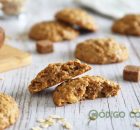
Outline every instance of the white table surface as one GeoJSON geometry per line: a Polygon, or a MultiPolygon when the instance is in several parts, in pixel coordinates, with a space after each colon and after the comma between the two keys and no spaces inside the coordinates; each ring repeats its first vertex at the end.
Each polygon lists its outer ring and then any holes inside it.
{"type": "MultiPolygon", "coordinates": [[[[41,118],[45,118],[50,115],[56,114],[61,116],[67,119],[73,126],[73,130],[125,130],[135,130],[139,129],[133,126],[136,121],[140,121],[140,118],[130,118],[128,115],[131,110],[135,108],[140,108],[140,83],[125,82],[122,78],[122,72],[125,65],[130,64],[136,65],[140,65],[140,38],[123,36],[113,34],[110,30],[113,21],[96,15],[97,14],[92,13],[94,16],[97,24],[100,28],[98,32],[83,35],[72,41],[67,41],[60,43],[55,43],[55,49],[54,53],[42,55],[38,54],[35,49],[35,42],[28,40],[23,34],[27,32],[29,28],[33,23],[44,20],[52,20],[56,11],[64,7],[73,6],[71,2],[64,0],[63,4],[61,0],[52,1],[54,0],[32,0],[33,3],[30,3],[27,11],[26,16],[27,17],[23,16],[18,19],[4,20],[0,20],[0,25],[3,26],[6,31],[7,35],[11,37],[11,38],[7,40],[8,44],[26,51],[32,54],[33,60],[32,64],[30,66],[18,69],[0,74],[0,77],[4,77],[4,80],[0,80],[0,91],[8,94],[12,96],[16,100],[19,105],[21,114],[16,124],[9,128],[8,130],[30,130],[32,126],[36,126],[36,120],[41,118]],[[56,107],[53,102],[51,92],[54,88],[48,90],[39,94],[31,95],[28,90],[28,85],[38,72],[49,64],[49,63],[66,61],[74,59],[74,51],[76,44],[87,39],[92,38],[97,38],[101,37],[114,37],[119,42],[126,45],[129,50],[129,59],[125,62],[116,64],[104,65],[93,65],[93,69],[85,74],[92,75],[100,75],[117,82],[121,85],[121,90],[118,96],[111,98],[104,98],[100,99],[83,101],[75,104],[67,105],[64,107],[56,107]],[[88,121],[88,115],[89,111],[94,109],[100,111],[124,111],[126,114],[125,118],[99,118],[87,125],[88,121]]],[[[49,128],[48,130],[63,130],[63,128],[57,125],[49,128]]]]}

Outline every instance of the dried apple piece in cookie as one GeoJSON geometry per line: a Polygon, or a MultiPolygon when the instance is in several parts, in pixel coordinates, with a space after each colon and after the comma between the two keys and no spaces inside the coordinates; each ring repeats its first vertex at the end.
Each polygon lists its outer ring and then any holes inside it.
{"type": "Polygon", "coordinates": [[[32,80],[30,85],[29,86],[29,91],[32,93],[36,93],[45,89],[46,88],[53,86],[64,81],[72,78],[81,74],[82,74],[91,69],[91,66],[88,65],[80,62],[79,60],[74,60],[76,61],[69,61],[65,63],[58,63],[50,64],[35,77],[36,78],[32,80]]]}

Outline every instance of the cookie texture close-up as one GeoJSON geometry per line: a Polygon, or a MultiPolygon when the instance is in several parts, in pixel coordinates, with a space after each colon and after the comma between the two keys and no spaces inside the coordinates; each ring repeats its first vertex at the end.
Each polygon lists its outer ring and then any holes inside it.
{"type": "Polygon", "coordinates": [[[104,64],[115,63],[124,61],[128,59],[128,50],[123,44],[119,44],[113,39],[107,38],[103,38],[105,39],[90,39],[80,43],[80,44],[77,45],[75,52],[75,57],[85,62],[93,64],[104,64]]]}
{"type": "Polygon", "coordinates": [[[32,80],[30,85],[29,86],[29,91],[32,93],[36,93],[41,91],[45,89],[46,88],[53,86],[59,83],[72,78],[81,74],[91,69],[91,66],[88,65],[80,62],[79,60],[74,60],[76,61],[71,61],[64,63],[58,63],[50,64],[35,77],[36,78],[32,80]]]}
{"type": "Polygon", "coordinates": [[[11,125],[12,125],[16,122],[18,117],[19,117],[19,109],[17,104],[14,99],[10,96],[2,93],[0,93],[0,130],[3,130],[11,125]]]}
{"type": "Polygon", "coordinates": [[[69,80],[64,82],[58,86],[55,90],[53,94],[53,100],[55,104],[55,105],[60,106],[64,106],[66,104],[70,104],[75,103],[82,100],[89,99],[93,99],[91,100],[98,98],[106,97],[115,96],[117,95],[119,90],[120,90],[120,86],[112,81],[110,81],[98,76],[85,76],[81,78],[71,79],[69,80]]]}
{"type": "Polygon", "coordinates": [[[112,31],[116,33],[127,35],[129,35],[140,36],[140,15],[138,14],[128,14],[130,15],[126,15],[122,18],[114,22],[113,26],[112,27],[112,31]]]}
{"type": "Polygon", "coordinates": [[[72,25],[75,25],[83,29],[90,30],[88,31],[93,31],[93,32],[97,30],[97,27],[94,21],[93,17],[84,10],[79,8],[66,8],[62,10],[61,10],[58,12],[57,12],[56,16],[55,16],[57,20],[62,21],[68,23],[72,25]]]}
{"type": "Polygon", "coordinates": [[[29,37],[34,40],[49,40],[53,42],[56,42],[66,40],[71,40],[76,38],[79,34],[79,32],[66,24],[62,23],[63,22],[53,21],[43,21],[45,22],[41,22],[34,25],[31,29],[29,33],[29,37]]]}

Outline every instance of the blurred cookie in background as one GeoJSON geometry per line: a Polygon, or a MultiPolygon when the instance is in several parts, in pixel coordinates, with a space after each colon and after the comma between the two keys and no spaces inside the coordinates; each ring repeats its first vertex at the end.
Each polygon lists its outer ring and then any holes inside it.
{"type": "Polygon", "coordinates": [[[94,21],[93,17],[84,10],[79,8],[67,8],[63,9],[57,12],[59,13],[56,13],[56,16],[55,16],[57,20],[65,22],[75,26],[75,25],[79,27],[80,28],[84,28],[82,29],[88,30],[94,32],[97,30],[97,27],[94,21]]]}
{"type": "Polygon", "coordinates": [[[140,14],[128,14],[130,15],[125,15],[123,18],[119,19],[116,21],[114,23],[112,27],[112,31],[115,33],[117,33],[125,35],[129,35],[140,36],[140,14]]]}
{"type": "Polygon", "coordinates": [[[77,45],[75,52],[75,57],[87,63],[94,64],[103,64],[116,63],[124,61],[128,59],[128,51],[126,47],[124,45],[120,44],[113,39],[109,38],[99,38],[97,39],[90,39],[80,43],[80,44],[77,45]]]}
{"type": "Polygon", "coordinates": [[[43,21],[45,22],[41,22],[34,25],[31,29],[29,33],[29,37],[34,40],[48,40],[54,42],[62,41],[67,40],[71,40],[76,38],[79,34],[79,32],[66,24],[62,23],[63,22],[53,21],[43,21]]]}

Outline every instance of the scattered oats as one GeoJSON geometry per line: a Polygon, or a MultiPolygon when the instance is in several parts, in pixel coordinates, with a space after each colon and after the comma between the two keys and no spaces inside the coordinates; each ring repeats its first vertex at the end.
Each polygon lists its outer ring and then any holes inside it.
{"type": "Polygon", "coordinates": [[[62,118],[61,117],[57,115],[50,115],[49,118],[58,119],[62,118]]]}
{"type": "Polygon", "coordinates": [[[140,108],[136,108],[131,111],[136,114],[136,113],[140,112],[140,108]]]}
{"type": "Polygon", "coordinates": [[[32,130],[43,130],[41,128],[37,126],[38,127],[33,127],[32,130]]]}
{"type": "Polygon", "coordinates": [[[136,127],[140,128],[140,122],[136,122],[135,125],[136,127]]]}
{"type": "Polygon", "coordinates": [[[64,123],[62,122],[66,122],[64,118],[60,118],[59,120],[58,118],[58,121],[64,123]]]}
{"type": "Polygon", "coordinates": [[[65,123],[63,125],[64,128],[70,130],[72,129],[72,127],[70,123],[65,121],[65,123]]]}
{"type": "Polygon", "coordinates": [[[55,123],[55,120],[53,118],[49,118],[45,120],[47,121],[45,122],[50,122],[55,123]]]}
{"type": "Polygon", "coordinates": [[[40,127],[44,128],[48,128],[49,126],[50,125],[46,123],[42,123],[41,122],[40,127]]]}
{"type": "Polygon", "coordinates": [[[2,77],[0,77],[0,80],[4,80],[4,78],[2,77]]]}
{"type": "Polygon", "coordinates": [[[47,120],[42,119],[38,119],[37,122],[42,123],[43,123],[47,120]]]}
{"type": "Polygon", "coordinates": [[[56,123],[54,119],[50,118],[49,118],[45,120],[46,121],[39,124],[44,125],[46,125],[51,126],[55,124],[56,123]]]}
{"type": "Polygon", "coordinates": [[[47,128],[54,125],[55,123],[59,122],[63,127],[64,128],[68,130],[72,130],[72,127],[70,123],[68,122],[63,118],[57,115],[51,115],[46,119],[38,119],[37,121],[39,124],[39,126],[31,128],[33,129],[31,130],[43,130],[40,128],[47,128]]]}
{"type": "Polygon", "coordinates": [[[98,118],[95,116],[93,116],[88,118],[91,120],[96,120],[98,118]]]}

